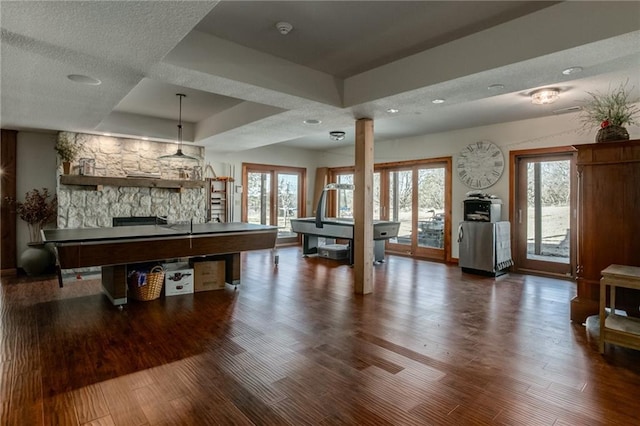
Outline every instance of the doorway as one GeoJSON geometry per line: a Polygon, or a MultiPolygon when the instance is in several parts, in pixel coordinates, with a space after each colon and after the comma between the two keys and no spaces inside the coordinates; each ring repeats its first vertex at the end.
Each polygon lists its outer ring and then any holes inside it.
{"type": "Polygon", "coordinates": [[[571,278],[575,275],[575,243],[576,205],[575,188],[576,182],[575,161],[573,151],[563,150],[554,152],[542,150],[514,153],[515,167],[514,237],[514,267],[517,271],[571,278]]]}
{"type": "MultiPolygon", "coordinates": [[[[451,205],[451,158],[440,158],[436,159],[376,164],[373,179],[373,219],[401,222],[398,236],[386,241],[385,247],[389,252],[440,261],[450,261],[451,205]]],[[[330,204],[331,210],[336,217],[352,217],[352,198],[345,194],[338,192],[330,204]]],[[[353,183],[353,168],[337,168],[331,170],[332,181],[340,183],[353,183]]]]}
{"type": "Polygon", "coordinates": [[[278,226],[277,244],[299,243],[299,235],[291,230],[291,220],[305,216],[304,207],[305,203],[304,194],[306,169],[256,164],[243,164],[243,198],[242,221],[249,223],[278,226]]]}
{"type": "Polygon", "coordinates": [[[397,238],[390,239],[388,243],[388,251],[437,260],[446,260],[445,244],[450,226],[447,216],[450,202],[448,198],[450,185],[447,181],[448,170],[447,163],[434,162],[425,164],[415,164],[408,168],[394,168],[388,169],[383,172],[387,182],[388,207],[388,220],[400,221],[400,230],[397,238]]]}

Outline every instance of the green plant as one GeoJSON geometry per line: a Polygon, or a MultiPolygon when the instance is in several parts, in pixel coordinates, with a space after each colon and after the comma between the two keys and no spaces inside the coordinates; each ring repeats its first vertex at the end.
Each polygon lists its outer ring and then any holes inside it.
{"type": "Polygon", "coordinates": [[[43,188],[42,191],[35,189],[26,193],[24,202],[20,202],[10,199],[7,200],[16,206],[16,212],[22,220],[24,220],[29,225],[30,239],[32,243],[42,242],[40,231],[43,226],[53,221],[57,214],[57,208],[58,204],[56,195],[51,196],[47,188],[43,188]]]}
{"type": "Polygon", "coordinates": [[[638,101],[633,101],[629,99],[629,94],[624,83],[607,93],[591,92],[587,92],[591,98],[586,101],[581,113],[580,118],[585,128],[599,127],[604,128],[612,125],[624,127],[623,126],[637,124],[636,115],[640,112],[637,107],[633,103],[638,101]]]}
{"type": "Polygon", "coordinates": [[[57,142],[55,146],[55,150],[60,157],[63,162],[70,162],[74,160],[78,155],[80,151],[81,147],[76,141],[75,143],[75,138],[73,134],[66,132],[60,132],[58,135],[57,142]]]}

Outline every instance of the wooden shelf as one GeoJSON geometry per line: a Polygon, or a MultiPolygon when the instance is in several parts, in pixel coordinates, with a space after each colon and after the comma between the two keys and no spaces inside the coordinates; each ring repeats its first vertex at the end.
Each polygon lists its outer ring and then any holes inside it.
{"type": "Polygon", "coordinates": [[[207,208],[207,220],[209,221],[228,222],[230,213],[229,208],[228,201],[231,201],[230,197],[230,193],[232,186],[233,178],[229,177],[207,178],[208,186],[208,198],[209,204],[207,208]]]}
{"type": "Polygon", "coordinates": [[[60,183],[66,185],[91,186],[98,190],[105,186],[132,187],[141,187],[156,188],[175,189],[180,190],[190,188],[203,188],[207,185],[205,181],[185,180],[173,180],[149,178],[108,177],[77,175],[60,175],[60,183]]]}

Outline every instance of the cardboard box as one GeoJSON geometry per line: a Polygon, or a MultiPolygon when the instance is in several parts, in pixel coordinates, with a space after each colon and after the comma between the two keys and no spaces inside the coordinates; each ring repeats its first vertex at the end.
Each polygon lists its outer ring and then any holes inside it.
{"type": "Polygon", "coordinates": [[[194,291],[197,292],[222,289],[225,288],[225,261],[197,261],[193,262],[194,276],[194,291]]]}
{"type": "Polygon", "coordinates": [[[164,284],[165,292],[165,296],[170,296],[193,293],[194,289],[194,270],[190,268],[188,263],[178,262],[173,263],[162,264],[165,271],[165,280],[164,284]]]}

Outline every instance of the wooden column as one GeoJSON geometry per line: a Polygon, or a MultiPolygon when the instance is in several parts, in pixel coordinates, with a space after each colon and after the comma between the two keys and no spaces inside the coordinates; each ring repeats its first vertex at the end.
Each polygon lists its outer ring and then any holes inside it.
{"type": "Polygon", "coordinates": [[[373,251],[374,247],[373,236],[373,190],[374,148],[373,119],[362,118],[356,121],[355,144],[355,172],[354,181],[355,187],[353,204],[354,208],[354,290],[356,294],[368,294],[373,292],[373,251]]]}
{"type": "Polygon", "coordinates": [[[314,192],[312,204],[312,215],[314,216],[316,215],[317,205],[322,194],[324,188],[328,182],[328,167],[318,167],[316,170],[316,175],[315,179],[314,192]]]}
{"type": "Polygon", "coordinates": [[[2,235],[0,249],[0,275],[15,275],[17,271],[16,236],[16,218],[15,207],[10,205],[5,200],[5,196],[16,200],[16,160],[17,138],[17,131],[7,130],[1,130],[0,147],[0,179],[1,177],[0,190],[1,221],[0,231],[2,235]]]}

